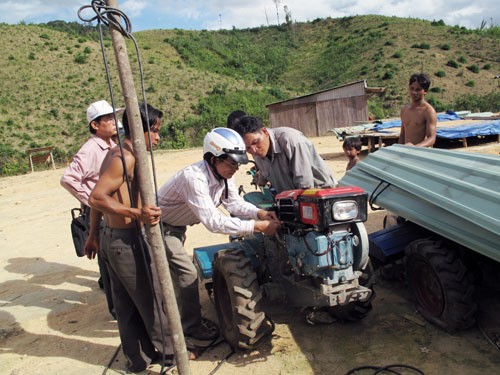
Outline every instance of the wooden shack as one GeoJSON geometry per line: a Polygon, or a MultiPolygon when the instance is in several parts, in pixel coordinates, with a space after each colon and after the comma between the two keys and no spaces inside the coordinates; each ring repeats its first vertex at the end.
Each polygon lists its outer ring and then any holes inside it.
{"type": "Polygon", "coordinates": [[[310,137],[326,135],[331,128],[351,126],[357,123],[369,121],[367,101],[370,95],[377,94],[384,92],[384,88],[377,87],[371,88],[367,86],[366,80],[363,80],[322,91],[267,105],[269,115],[270,127],[277,127],[286,126],[298,129],[306,135],[310,137]]]}

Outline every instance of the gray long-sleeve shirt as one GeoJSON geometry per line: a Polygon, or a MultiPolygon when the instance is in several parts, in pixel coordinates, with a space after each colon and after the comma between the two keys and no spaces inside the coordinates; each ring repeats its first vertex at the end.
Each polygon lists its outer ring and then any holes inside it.
{"type": "Polygon", "coordinates": [[[271,157],[254,157],[257,166],[260,170],[261,176],[271,182],[272,186],[278,193],[287,190],[297,189],[333,187],[337,185],[337,181],[334,177],[330,169],[317,152],[312,142],[299,131],[293,128],[285,127],[267,128],[270,136],[270,146],[272,150],[271,157]]]}

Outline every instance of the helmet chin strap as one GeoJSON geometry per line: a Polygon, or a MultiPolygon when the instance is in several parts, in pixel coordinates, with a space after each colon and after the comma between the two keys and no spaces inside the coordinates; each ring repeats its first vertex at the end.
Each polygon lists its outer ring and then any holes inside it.
{"type": "Polygon", "coordinates": [[[213,155],[210,159],[210,162],[208,163],[214,174],[218,180],[223,180],[225,185],[225,190],[224,195],[225,199],[228,199],[228,184],[227,179],[222,176],[219,174],[215,165],[215,161],[216,157],[214,156],[213,155]]]}

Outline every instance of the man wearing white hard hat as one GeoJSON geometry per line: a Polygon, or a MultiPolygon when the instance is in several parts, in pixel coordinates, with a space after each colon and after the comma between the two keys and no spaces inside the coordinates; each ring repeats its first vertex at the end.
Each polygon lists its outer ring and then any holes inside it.
{"type": "MultiPolygon", "coordinates": [[[[90,219],[90,209],[88,201],[90,194],[99,178],[99,173],[102,162],[108,151],[116,145],[112,139],[117,133],[115,121],[114,108],[105,100],[101,100],[91,104],[86,111],[87,122],[91,136],[73,157],[72,161],[65,170],[60,182],[63,187],[69,192],[80,202],[86,217],[90,219]]],[[[101,275],[100,285],[105,291],[110,313],[114,316],[113,305],[109,285],[109,278],[104,264],[99,263],[99,267],[101,275]]],[[[123,109],[116,109],[117,114],[123,112],[123,109]]]]}
{"type": "Polygon", "coordinates": [[[184,246],[185,237],[187,226],[202,223],[210,232],[231,235],[247,235],[258,231],[272,236],[281,225],[275,213],[263,210],[245,201],[239,196],[233,177],[240,165],[248,163],[244,142],[238,133],[228,128],[215,128],[204,137],[203,160],[190,165],[178,172],[159,189],[158,197],[169,265],[176,285],[181,318],[185,337],[200,340],[212,340],[218,336],[218,332],[214,324],[201,316],[201,308],[199,300],[197,271],[184,246]],[[233,216],[226,215],[218,209],[220,204],[233,216]]]}

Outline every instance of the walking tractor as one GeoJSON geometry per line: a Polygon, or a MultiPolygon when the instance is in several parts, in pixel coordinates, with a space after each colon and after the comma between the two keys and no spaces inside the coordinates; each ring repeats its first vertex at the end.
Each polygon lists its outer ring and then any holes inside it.
{"type": "Polygon", "coordinates": [[[303,307],[308,322],[312,324],[337,320],[360,320],[371,310],[371,304],[374,294],[371,286],[368,237],[364,224],[367,219],[367,195],[362,188],[349,187],[284,191],[274,197],[266,191],[255,191],[244,195],[244,199],[264,209],[274,210],[284,225],[274,237],[259,234],[246,238],[239,238],[227,243],[194,249],[194,261],[209,293],[213,295],[221,331],[228,342],[234,349],[251,349],[265,336],[272,332],[273,326],[263,311],[263,300],[286,302],[293,306],[303,307]]]}

